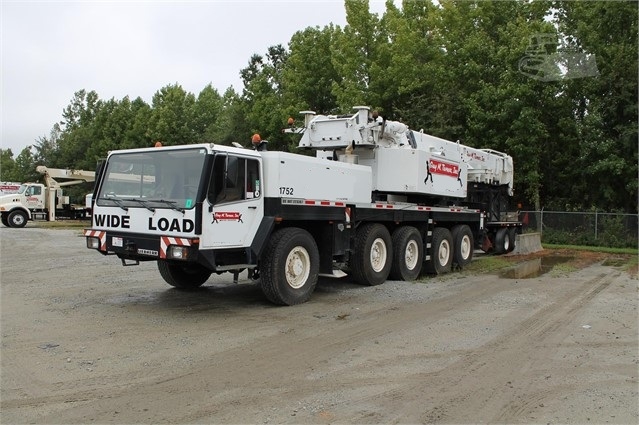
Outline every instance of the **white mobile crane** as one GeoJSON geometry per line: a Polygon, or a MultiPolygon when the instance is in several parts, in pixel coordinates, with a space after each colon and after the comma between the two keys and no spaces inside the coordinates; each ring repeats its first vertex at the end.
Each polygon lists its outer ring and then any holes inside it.
{"type": "Polygon", "coordinates": [[[3,224],[8,227],[24,227],[28,220],[41,220],[56,221],[56,216],[74,219],[86,218],[88,211],[85,205],[74,205],[69,202],[69,197],[63,195],[62,187],[95,181],[95,172],[82,170],[48,168],[44,166],[39,166],[35,169],[44,176],[45,184],[39,183],[23,183],[16,193],[0,196],[0,217],[3,224]],[[66,181],[58,182],[57,179],[66,181]]]}
{"type": "Polygon", "coordinates": [[[259,282],[265,296],[275,304],[290,305],[308,301],[320,275],[343,276],[345,272],[362,285],[379,285],[388,279],[415,280],[423,270],[435,274],[449,272],[453,265],[464,268],[472,259],[475,248],[501,253],[513,249],[514,235],[521,230],[521,223],[502,220],[505,204],[512,192],[513,158],[497,151],[476,149],[410,130],[402,123],[384,120],[362,106],[352,115],[326,116],[304,111],[304,127],[287,129],[302,136],[298,147],[317,150],[316,157],[282,152],[269,152],[211,144],[204,144],[112,151],[98,173],[93,200],[92,228],[85,230],[87,247],[106,255],[116,255],[125,266],[156,260],[161,275],[170,285],[182,289],[194,289],[206,282],[212,273],[233,272],[235,283],[242,269],[259,282]]]}

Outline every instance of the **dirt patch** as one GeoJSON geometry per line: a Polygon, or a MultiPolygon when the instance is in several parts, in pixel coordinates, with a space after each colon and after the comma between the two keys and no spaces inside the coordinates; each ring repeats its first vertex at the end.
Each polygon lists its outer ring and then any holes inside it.
{"type": "Polygon", "coordinates": [[[276,307],[266,302],[257,284],[244,280],[233,286],[231,275],[213,276],[201,290],[184,294],[164,284],[153,262],[124,268],[115,257],[105,257],[86,249],[79,230],[0,228],[1,258],[1,406],[3,423],[321,423],[638,423],[638,392],[637,279],[610,255],[585,252],[546,251],[521,257],[499,257],[509,266],[547,255],[575,256],[560,273],[524,279],[498,277],[499,270],[455,273],[414,283],[390,281],[375,287],[363,287],[346,280],[321,279],[309,303],[293,307],[276,307]]]}
{"type": "Polygon", "coordinates": [[[526,255],[514,256],[507,256],[501,257],[514,264],[536,258],[549,257],[556,257],[571,258],[565,263],[575,269],[582,269],[597,263],[601,263],[604,265],[615,267],[620,267],[627,271],[631,276],[637,277],[637,271],[636,262],[632,260],[635,256],[628,254],[619,254],[571,249],[548,249],[535,253],[526,255]]]}

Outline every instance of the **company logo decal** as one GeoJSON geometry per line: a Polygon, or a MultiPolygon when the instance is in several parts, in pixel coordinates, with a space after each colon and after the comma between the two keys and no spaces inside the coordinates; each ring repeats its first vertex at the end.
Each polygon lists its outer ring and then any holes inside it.
{"type": "Polygon", "coordinates": [[[214,214],[214,218],[213,223],[217,223],[221,221],[237,221],[243,223],[242,218],[242,214],[239,212],[215,212],[214,214]]]}
{"type": "Polygon", "coordinates": [[[456,178],[459,182],[462,187],[463,183],[461,179],[461,174],[462,170],[459,165],[433,159],[429,160],[431,161],[427,161],[427,173],[426,177],[424,181],[425,185],[429,180],[433,184],[433,175],[439,175],[456,178]]]}
{"type": "Polygon", "coordinates": [[[444,175],[457,178],[459,173],[459,166],[455,164],[452,164],[436,160],[431,160],[428,164],[428,168],[430,173],[444,175]]]}
{"type": "Polygon", "coordinates": [[[0,191],[11,191],[15,190],[16,191],[20,189],[20,185],[10,185],[2,184],[4,185],[0,185],[0,191]]]}
{"type": "Polygon", "coordinates": [[[475,152],[467,152],[467,157],[468,157],[472,160],[480,161],[485,162],[486,160],[486,158],[482,155],[479,154],[475,152]]]}

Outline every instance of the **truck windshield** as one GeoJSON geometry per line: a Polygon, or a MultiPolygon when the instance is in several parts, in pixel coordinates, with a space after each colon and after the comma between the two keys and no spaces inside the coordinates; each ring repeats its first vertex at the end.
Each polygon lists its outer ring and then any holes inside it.
{"type": "Polygon", "coordinates": [[[110,156],[103,175],[96,202],[100,206],[117,206],[121,208],[138,207],[152,209],[161,208],[176,209],[180,210],[194,208],[207,152],[204,148],[180,149],[179,150],[161,149],[144,152],[117,153],[110,156]]]}

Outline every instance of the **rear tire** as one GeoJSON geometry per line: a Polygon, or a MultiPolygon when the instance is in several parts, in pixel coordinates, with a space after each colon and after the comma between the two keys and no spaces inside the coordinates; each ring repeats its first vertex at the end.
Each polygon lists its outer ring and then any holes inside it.
{"type": "Polygon", "coordinates": [[[390,280],[396,280],[413,281],[419,276],[422,267],[424,254],[423,251],[423,241],[420,233],[415,227],[409,226],[403,226],[396,229],[393,233],[392,237],[393,259],[389,276],[390,280]]]}
{"type": "Polygon", "coordinates": [[[8,214],[8,219],[9,227],[20,228],[24,227],[26,225],[28,218],[27,214],[21,210],[16,210],[8,214]]]}
{"type": "Polygon", "coordinates": [[[453,254],[453,263],[457,265],[461,270],[472,261],[474,250],[474,238],[471,230],[468,225],[458,225],[452,228],[452,233],[454,251],[453,254]]]}
{"type": "Polygon", "coordinates": [[[316,286],[319,272],[319,250],[313,237],[305,230],[298,228],[284,228],[273,234],[265,250],[265,255],[260,262],[261,290],[270,302],[280,305],[294,305],[308,301],[316,286]]]}
{"type": "Polygon", "coordinates": [[[509,229],[504,227],[501,228],[496,231],[494,246],[495,254],[503,254],[507,252],[511,249],[511,243],[509,229]]]}
{"type": "Polygon", "coordinates": [[[165,260],[157,260],[158,268],[163,279],[170,285],[181,290],[193,290],[199,287],[207,281],[211,275],[211,271],[198,264],[190,264],[186,265],[171,263],[165,260]]]}
{"type": "Polygon", "coordinates": [[[433,230],[431,246],[431,258],[426,264],[426,269],[429,273],[436,274],[443,274],[451,271],[453,259],[453,241],[451,233],[447,228],[437,227],[433,230]]]}
{"type": "Polygon", "coordinates": [[[377,223],[368,223],[362,225],[357,231],[354,243],[354,250],[352,260],[350,264],[353,278],[359,284],[372,286],[381,284],[385,282],[389,275],[391,267],[392,249],[392,242],[390,234],[386,227],[377,223]]]}

